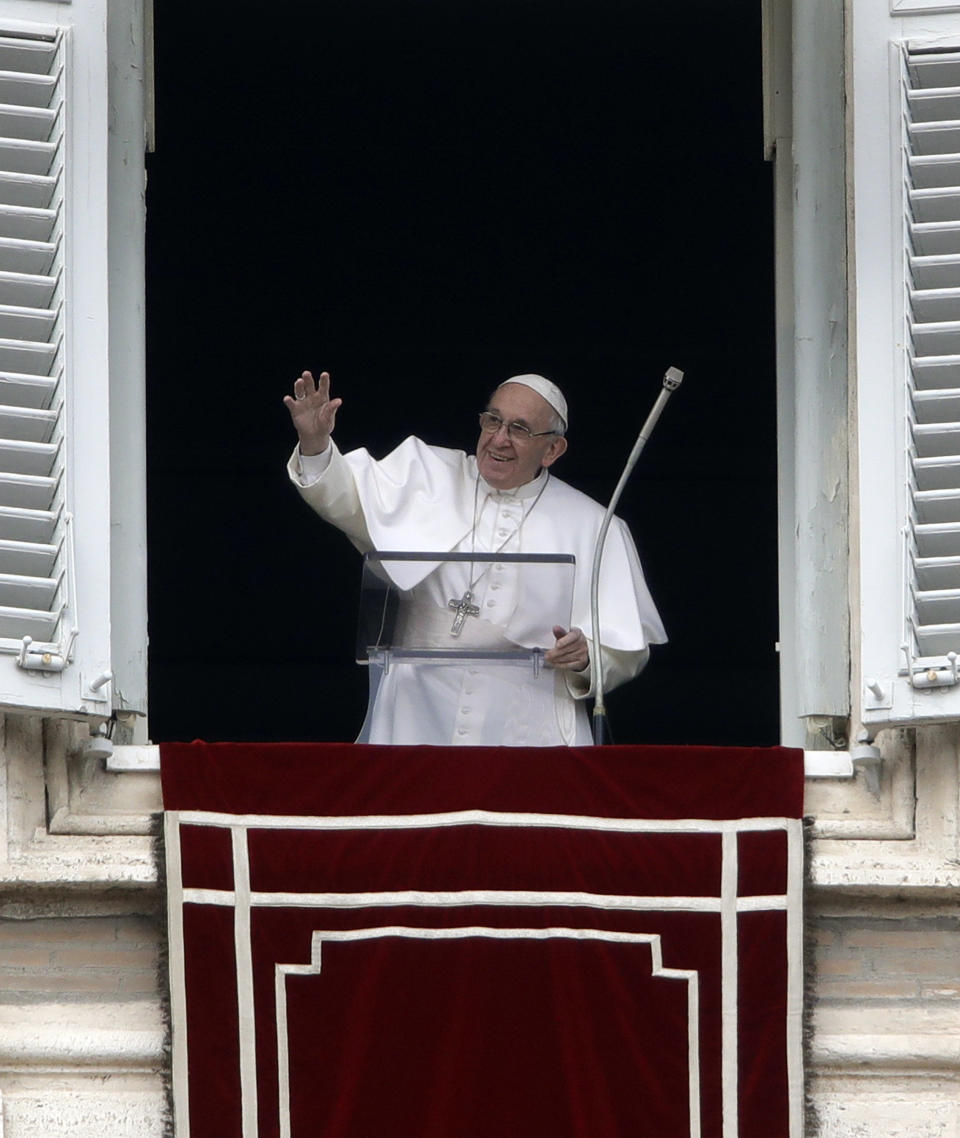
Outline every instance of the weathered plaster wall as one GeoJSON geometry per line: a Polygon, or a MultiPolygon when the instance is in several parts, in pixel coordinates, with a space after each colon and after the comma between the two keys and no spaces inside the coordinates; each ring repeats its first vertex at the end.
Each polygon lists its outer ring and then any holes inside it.
{"type": "Polygon", "coordinates": [[[807,898],[808,952],[812,970],[812,1014],[811,1083],[823,1138],[957,1138],[960,1134],[960,850],[958,843],[958,748],[960,728],[928,727],[916,733],[890,732],[881,737],[884,760],[876,787],[862,771],[854,784],[827,780],[808,783],[807,808],[818,820],[811,865],[812,885],[807,898]]]}
{"type": "Polygon", "coordinates": [[[0,1133],[5,1138],[106,1138],[157,1138],[164,1133],[166,1111],[162,956],[165,924],[150,830],[150,813],[160,807],[157,775],[108,775],[101,760],[83,755],[84,728],[25,716],[8,716],[0,722],[0,1133]]]}

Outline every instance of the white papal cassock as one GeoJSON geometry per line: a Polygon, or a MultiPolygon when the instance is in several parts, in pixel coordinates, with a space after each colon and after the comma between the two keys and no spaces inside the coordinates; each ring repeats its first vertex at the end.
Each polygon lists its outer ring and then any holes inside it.
{"type": "MultiPolygon", "coordinates": [[[[496,490],[478,476],[476,457],[409,438],[380,462],[363,448],[343,455],[333,442],[321,456],[292,455],[287,472],[305,500],[325,519],[343,531],[359,550],[573,554],[576,559],[572,622],[591,637],[590,580],[595,542],[605,512],[595,501],[544,471],[532,482],[513,490],[496,490]]],[[[420,743],[444,745],[587,745],[592,741],[584,701],[593,691],[593,660],[585,672],[543,669],[536,678],[531,671],[503,665],[392,664],[379,689],[370,726],[371,743],[420,743]]],[[[635,676],[647,661],[649,646],[667,639],[646,583],[632,537],[623,521],[614,518],[605,543],[600,582],[600,618],[605,691],[635,676]]],[[[467,618],[460,643],[464,646],[509,647],[517,644],[509,635],[517,596],[515,564],[494,565],[478,580],[473,594],[481,616],[467,618]]],[[[447,599],[462,596],[464,563],[441,569],[450,579],[405,580],[424,619],[451,624],[447,599]]]]}

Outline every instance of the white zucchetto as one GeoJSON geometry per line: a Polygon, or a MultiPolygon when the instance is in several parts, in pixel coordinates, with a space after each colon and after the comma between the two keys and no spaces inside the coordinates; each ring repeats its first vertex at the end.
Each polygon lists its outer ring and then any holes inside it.
{"type": "Polygon", "coordinates": [[[557,385],[544,377],[536,374],[526,374],[511,377],[499,385],[497,389],[507,384],[512,383],[523,385],[537,392],[557,413],[563,421],[565,429],[568,425],[568,411],[566,399],[557,385]]]}

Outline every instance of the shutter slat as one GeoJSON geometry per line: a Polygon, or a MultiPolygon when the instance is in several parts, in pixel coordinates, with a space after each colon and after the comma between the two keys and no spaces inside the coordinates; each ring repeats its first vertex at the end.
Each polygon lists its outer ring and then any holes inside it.
{"type": "Polygon", "coordinates": [[[918,422],[922,424],[938,423],[944,420],[960,421],[960,389],[943,389],[945,390],[919,391],[914,393],[914,405],[918,422]]]}
{"type": "Polygon", "coordinates": [[[917,580],[921,589],[925,591],[954,587],[954,583],[960,578],[960,555],[956,556],[930,557],[921,557],[916,559],[917,580]]]}
{"type": "Polygon", "coordinates": [[[947,122],[960,119],[960,89],[953,87],[941,87],[912,92],[908,96],[908,102],[911,118],[914,123],[947,122]]]}
{"type": "Polygon", "coordinates": [[[960,188],[952,184],[942,187],[911,190],[908,195],[913,217],[914,223],[949,222],[957,216],[960,199],[960,188]]]}
{"type": "MultiPolygon", "coordinates": [[[[921,591],[916,594],[916,607],[925,624],[954,624],[960,627],[960,588],[946,588],[937,590],[921,591]]],[[[2,596],[3,580],[0,576],[0,596],[2,596]]]]}
{"type": "Polygon", "coordinates": [[[42,108],[48,108],[53,97],[58,79],[57,75],[38,75],[16,71],[0,71],[0,103],[13,105],[42,108]]]}
{"type": "Polygon", "coordinates": [[[0,506],[0,540],[44,546],[52,545],[57,530],[59,515],[57,511],[28,509],[4,506],[0,506]]]}
{"type": "Polygon", "coordinates": [[[914,250],[918,255],[960,253],[960,222],[932,222],[930,223],[916,223],[909,226],[914,250]]]}
{"type": "MultiPolygon", "coordinates": [[[[960,287],[960,253],[935,256],[916,256],[910,258],[910,266],[913,282],[916,288],[921,290],[960,287]]],[[[0,257],[2,257],[2,243],[0,243],[0,257]]]]}
{"type": "Polygon", "coordinates": [[[51,211],[51,218],[55,219],[55,210],[51,209],[57,187],[57,178],[49,174],[35,174],[0,169],[0,201],[6,209],[13,207],[38,211],[51,211]]]}
{"type": "Polygon", "coordinates": [[[950,122],[922,123],[908,126],[908,132],[914,155],[943,155],[960,153],[960,120],[950,122]]]}
{"type": "Polygon", "coordinates": [[[40,341],[22,341],[0,339],[0,372],[10,372],[47,377],[51,375],[59,352],[59,344],[40,341]]]}
{"type": "Polygon", "coordinates": [[[52,436],[60,413],[55,410],[42,410],[10,406],[0,404],[0,438],[32,442],[48,443],[52,436]]]}
{"type": "Polygon", "coordinates": [[[917,355],[960,355],[960,321],[932,322],[915,323],[911,325],[911,331],[917,355]]]}
{"type": "Polygon", "coordinates": [[[57,309],[35,308],[12,305],[0,304],[0,335],[4,338],[21,339],[33,341],[48,338],[52,333],[58,314],[57,309]]]}
{"type": "Polygon", "coordinates": [[[0,608],[17,608],[37,610],[49,610],[53,607],[56,594],[60,584],[60,579],[51,577],[0,573],[0,608]]]}
{"type": "Polygon", "coordinates": [[[39,75],[49,74],[54,70],[58,45],[53,39],[27,38],[0,36],[0,69],[39,75]]]}
{"type": "Polygon", "coordinates": [[[12,439],[0,438],[0,469],[7,473],[45,478],[51,477],[59,447],[57,443],[37,443],[12,439]]]}
{"type": "Polygon", "coordinates": [[[914,495],[917,516],[920,523],[960,522],[960,492],[952,489],[918,491],[914,495]]]}
{"type": "Polygon", "coordinates": [[[913,357],[910,361],[916,391],[922,391],[955,387],[960,388],[960,355],[913,357]]]}
{"type": "Polygon", "coordinates": [[[0,402],[7,406],[44,410],[48,408],[58,385],[57,377],[46,376],[34,376],[22,374],[0,372],[0,402]]]}
{"type": "MultiPolygon", "coordinates": [[[[0,305],[19,307],[46,309],[52,300],[57,281],[54,276],[0,271],[0,305]]],[[[0,247],[0,265],[3,264],[3,253],[0,247]]]]}
{"type": "Polygon", "coordinates": [[[938,490],[951,490],[960,485],[960,456],[947,455],[938,457],[918,458],[913,459],[914,480],[919,491],[938,490]]]}
{"type": "Polygon", "coordinates": [[[0,169],[6,172],[48,177],[58,146],[57,142],[51,142],[13,139],[8,137],[0,137],[0,169]]]}
{"type": "Polygon", "coordinates": [[[21,240],[25,243],[49,245],[56,254],[57,244],[52,240],[57,218],[56,211],[48,209],[38,209],[20,205],[0,204],[0,238],[7,240],[21,240]]]}
{"type": "Polygon", "coordinates": [[[960,153],[949,155],[919,156],[910,159],[908,166],[912,186],[917,190],[939,189],[960,187],[960,153]]]}
{"type": "Polygon", "coordinates": [[[0,134],[6,136],[38,142],[45,142],[49,141],[56,125],[59,113],[57,108],[52,109],[26,106],[16,106],[0,102],[0,134]]]}
{"type": "Polygon", "coordinates": [[[46,511],[50,510],[58,482],[58,478],[24,475],[15,473],[0,472],[0,506],[20,507],[31,510],[46,511]]]}
{"type": "Polygon", "coordinates": [[[918,455],[922,458],[931,457],[947,457],[960,456],[960,422],[945,422],[930,424],[913,424],[913,435],[918,455]]]}
{"type": "Polygon", "coordinates": [[[17,238],[0,233],[0,264],[8,272],[29,274],[39,276],[48,276],[58,248],[55,242],[17,238]]]}
{"type": "Polygon", "coordinates": [[[47,611],[0,607],[0,637],[7,643],[0,643],[0,647],[10,651],[17,651],[24,636],[30,636],[32,640],[42,643],[51,641],[55,638],[61,614],[60,610],[52,612],[47,611]]]}
{"type": "Polygon", "coordinates": [[[960,86],[960,53],[947,51],[929,56],[911,53],[908,62],[908,76],[912,90],[924,90],[960,86]]]}
{"type": "Polygon", "coordinates": [[[931,558],[945,558],[960,557],[960,524],[943,524],[915,525],[914,532],[917,547],[920,554],[924,559],[931,558]]]}
{"type": "Polygon", "coordinates": [[[0,560],[8,572],[19,576],[42,577],[50,578],[53,571],[59,550],[56,545],[11,541],[0,539],[0,560]]]}
{"type": "MultiPolygon", "coordinates": [[[[910,296],[913,315],[917,324],[960,323],[960,288],[956,287],[930,289],[916,289],[911,291],[910,296]]],[[[957,199],[957,212],[960,213],[960,198],[957,199]]]]}
{"type": "Polygon", "coordinates": [[[921,657],[941,657],[952,651],[960,652],[960,623],[933,624],[917,628],[916,635],[918,652],[921,657]]]}

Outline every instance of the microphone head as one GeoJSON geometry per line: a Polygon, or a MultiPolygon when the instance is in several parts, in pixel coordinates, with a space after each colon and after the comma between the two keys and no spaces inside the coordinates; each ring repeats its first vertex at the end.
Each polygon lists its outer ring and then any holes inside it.
{"type": "Polygon", "coordinates": [[[681,385],[684,375],[683,371],[675,367],[671,366],[667,370],[664,376],[663,385],[668,391],[674,391],[681,385]]]}

